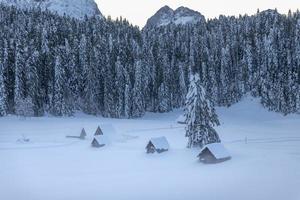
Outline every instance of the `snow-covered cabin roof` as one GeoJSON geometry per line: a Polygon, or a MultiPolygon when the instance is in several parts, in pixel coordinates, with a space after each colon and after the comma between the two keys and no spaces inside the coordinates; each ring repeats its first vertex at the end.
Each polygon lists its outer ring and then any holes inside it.
{"type": "Polygon", "coordinates": [[[96,135],[98,136],[94,136],[94,140],[96,140],[97,141],[99,145],[106,145],[110,142],[109,141],[107,137],[103,135],[96,135]]]}
{"type": "Polygon", "coordinates": [[[177,123],[185,124],[186,122],[186,116],[183,114],[179,116],[176,120],[177,123]]]}
{"type": "Polygon", "coordinates": [[[153,144],[156,149],[169,149],[169,144],[166,138],[167,137],[160,137],[158,138],[151,138],[150,142],[153,144]]]}
{"type": "Polygon", "coordinates": [[[205,146],[204,147],[201,151],[202,152],[198,155],[200,156],[200,155],[206,148],[213,154],[216,159],[221,159],[230,157],[230,155],[226,148],[222,145],[224,144],[218,143],[211,143],[213,144],[209,144],[205,146]]]}

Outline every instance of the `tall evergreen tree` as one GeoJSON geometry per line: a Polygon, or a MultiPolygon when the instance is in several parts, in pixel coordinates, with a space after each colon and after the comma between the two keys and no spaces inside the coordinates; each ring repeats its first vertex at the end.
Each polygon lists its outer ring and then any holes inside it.
{"type": "Polygon", "coordinates": [[[199,74],[195,74],[190,76],[190,84],[188,92],[186,99],[186,103],[185,114],[187,124],[186,131],[186,137],[188,137],[188,148],[194,147],[198,147],[202,148],[204,145],[212,143],[220,142],[220,138],[213,127],[219,125],[218,117],[207,96],[204,89],[201,85],[199,74]]]}
{"type": "Polygon", "coordinates": [[[140,117],[144,115],[145,111],[144,106],[143,87],[143,67],[141,61],[138,59],[135,63],[135,84],[134,84],[132,100],[133,100],[132,107],[132,117],[140,117]]]}
{"type": "Polygon", "coordinates": [[[7,114],[6,103],[6,94],[4,86],[4,81],[3,66],[4,65],[0,64],[0,117],[3,116],[5,116],[7,114]]]}

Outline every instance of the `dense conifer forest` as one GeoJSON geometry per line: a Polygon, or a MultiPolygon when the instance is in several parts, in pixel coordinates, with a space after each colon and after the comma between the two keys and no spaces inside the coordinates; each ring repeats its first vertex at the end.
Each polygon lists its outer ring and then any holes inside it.
{"type": "Polygon", "coordinates": [[[78,20],[38,10],[20,10],[0,4],[0,116],[11,114],[30,116],[42,116],[46,114],[57,116],[71,116],[75,111],[115,118],[132,118],[141,117],[146,111],[155,112],[167,112],[184,106],[189,85],[190,74],[199,73],[200,81],[214,106],[229,106],[241,100],[244,95],[249,94],[261,98],[261,104],[269,110],[287,114],[300,112],[300,11],[281,16],[276,10],[263,11],[251,16],[227,17],[222,15],[217,19],[204,20],[194,25],[170,25],[141,30],[133,26],[126,20],[121,18],[116,21],[94,17],[78,20]]]}

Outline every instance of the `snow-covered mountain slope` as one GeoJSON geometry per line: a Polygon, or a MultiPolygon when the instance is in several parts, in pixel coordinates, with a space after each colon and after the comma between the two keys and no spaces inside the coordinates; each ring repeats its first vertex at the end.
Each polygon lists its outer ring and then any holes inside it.
{"type": "Polygon", "coordinates": [[[96,15],[102,17],[102,15],[97,5],[94,0],[0,0],[0,3],[3,3],[9,5],[15,6],[22,9],[35,8],[39,7],[43,10],[47,10],[58,13],[60,15],[66,15],[79,19],[83,19],[85,15],[89,17],[92,16],[96,15]]]}
{"type": "Polygon", "coordinates": [[[148,20],[145,29],[164,26],[168,25],[172,23],[177,25],[194,24],[199,23],[197,22],[205,21],[205,17],[198,12],[185,7],[180,7],[175,10],[174,10],[167,6],[164,6],[153,16],[148,20]]]}

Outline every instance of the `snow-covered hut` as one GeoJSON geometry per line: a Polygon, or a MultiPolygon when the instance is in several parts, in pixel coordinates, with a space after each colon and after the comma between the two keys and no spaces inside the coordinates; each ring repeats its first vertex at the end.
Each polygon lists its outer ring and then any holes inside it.
{"type": "Polygon", "coordinates": [[[100,127],[99,125],[94,135],[96,136],[101,135],[103,135],[103,133],[100,127]]]}
{"type": "Polygon", "coordinates": [[[146,147],[147,152],[148,154],[151,153],[156,153],[154,152],[161,153],[169,150],[169,144],[166,138],[167,137],[160,137],[158,138],[154,138],[150,139],[150,140],[147,146],[146,147]]]}
{"type": "Polygon", "coordinates": [[[177,123],[180,124],[186,124],[186,116],[183,114],[184,115],[180,115],[176,120],[177,123]]]}
{"type": "Polygon", "coordinates": [[[96,135],[98,136],[95,136],[91,143],[92,147],[94,147],[98,148],[103,147],[108,144],[108,140],[105,136],[101,135],[96,135]]]}
{"type": "Polygon", "coordinates": [[[81,132],[80,136],[65,136],[68,138],[72,138],[84,140],[87,135],[85,129],[83,128],[81,132]]]}
{"type": "Polygon", "coordinates": [[[210,164],[222,162],[229,160],[231,157],[229,153],[224,146],[220,143],[213,143],[205,146],[202,149],[199,155],[198,156],[201,162],[210,164]]]}
{"type": "Polygon", "coordinates": [[[83,128],[79,137],[80,139],[84,140],[87,135],[85,129],[83,128]]]}

